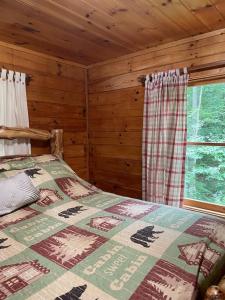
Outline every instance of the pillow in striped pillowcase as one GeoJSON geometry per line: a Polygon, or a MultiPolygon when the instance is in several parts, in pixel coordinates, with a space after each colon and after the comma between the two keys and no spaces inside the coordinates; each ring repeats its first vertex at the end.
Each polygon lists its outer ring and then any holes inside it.
{"type": "Polygon", "coordinates": [[[3,215],[11,212],[23,206],[31,203],[39,199],[39,192],[33,185],[28,175],[26,175],[23,171],[22,173],[16,174],[16,175],[5,179],[1,179],[0,182],[0,192],[1,190],[0,199],[0,215],[3,215]]]}

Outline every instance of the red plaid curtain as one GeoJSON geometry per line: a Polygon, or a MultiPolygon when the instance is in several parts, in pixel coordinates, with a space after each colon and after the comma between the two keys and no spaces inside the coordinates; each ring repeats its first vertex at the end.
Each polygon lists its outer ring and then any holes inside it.
{"type": "Polygon", "coordinates": [[[186,93],[188,81],[188,76],[186,68],[181,76],[179,69],[150,75],[146,77],[145,90],[144,112],[143,131],[142,162],[142,191],[143,199],[148,201],[165,204],[178,207],[182,205],[184,186],[185,158],[186,152],[186,93]]]}

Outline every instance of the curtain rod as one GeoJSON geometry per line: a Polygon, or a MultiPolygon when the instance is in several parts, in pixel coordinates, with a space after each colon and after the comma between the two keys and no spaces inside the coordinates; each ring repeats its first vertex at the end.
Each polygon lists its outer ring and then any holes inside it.
{"type": "MultiPolygon", "coordinates": [[[[26,81],[26,85],[29,86],[29,85],[32,80],[32,75],[28,74],[26,74],[25,81],[26,81]]],[[[7,70],[7,75],[9,70],[3,66],[0,68],[7,70]]],[[[0,73],[1,75],[1,70],[0,73]]],[[[17,71],[12,71],[15,72],[17,71]]],[[[21,73],[23,72],[18,72],[21,73]]]]}
{"type": "MultiPolygon", "coordinates": [[[[212,63],[205,64],[197,66],[192,66],[187,68],[187,72],[189,73],[193,73],[203,71],[211,70],[219,68],[225,67],[225,60],[221,61],[212,63]]],[[[142,85],[143,86],[145,85],[146,75],[140,75],[138,78],[138,83],[139,81],[142,85]]],[[[180,73],[183,74],[183,68],[180,68],[180,73]]]]}

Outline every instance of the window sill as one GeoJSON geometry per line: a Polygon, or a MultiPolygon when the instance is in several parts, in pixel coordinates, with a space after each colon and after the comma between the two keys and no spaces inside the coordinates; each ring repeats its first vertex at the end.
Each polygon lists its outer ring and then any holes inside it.
{"type": "Polygon", "coordinates": [[[183,208],[209,214],[219,216],[225,218],[225,206],[210,203],[201,201],[197,201],[192,199],[184,199],[183,206],[183,208]]]}

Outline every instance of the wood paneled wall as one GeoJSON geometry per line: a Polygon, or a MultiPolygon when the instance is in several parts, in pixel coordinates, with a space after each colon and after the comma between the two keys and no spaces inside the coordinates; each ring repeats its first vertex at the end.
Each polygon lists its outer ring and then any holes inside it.
{"type": "MultiPolygon", "coordinates": [[[[27,88],[28,105],[29,111],[30,127],[49,130],[55,128],[62,128],[64,131],[64,149],[65,159],[80,176],[87,178],[87,139],[86,116],[85,79],[85,75],[86,69],[79,65],[72,62],[64,61],[60,59],[45,55],[8,44],[4,43],[0,43],[0,66],[9,69],[24,72],[32,76],[32,79],[27,88]]],[[[32,154],[41,154],[49,152],[49,148],[48,143],[34,142],[32,148],[32,154]]]]}
{"type": "MultiPolygon", "coordinates": [[[[179,67],[197,65],[225,60],[225,29],[224,29],[152,48],[105,62],[90,66],[88,72],[88,83],[86,78],[86,69],[81,65],[0,42],[0,66],[29,74],[33,77],[27,89],[30,120],[30,126],[42,129],[64,128],[65,159],[81,177],[88,178],[88,170],[90,174],[90,180],[99,187],[108,191],[133,197],[141,198],[141,149],[144,89],[137,80],[138,75],[179,67]],[[88,107],[86,101],[86,96],[87,83],[88,85],[88,107]],[[89,134],[89,143],[87,143],[87,130],[89,134]],[[85,115],[88,108],[88,121],[85,115]]],[[[201,79],[208,80],[214,78],[225,78],[225,68],[206,72],[191,74],[192,83],[201,79]]],[[[34,142],[32,149],[34,155],[48,152],[47,144],[34,142]]]]}
{"type": "MultiPolygon", "coordinates": [[[[90,67],[88,72],[89,92],[89,126],[89,142],[90,156],[89,160],[91,181],[99,187],[108,191],[133,197],[141,198],[141,151],[143,106],[144,92],[144,88],[138,83],[137,78],[140,75],[172,68],[197,65],[225,60],[225,30],[220,30],[210,33],[201,35],[141,51],[100,64],[97,64],[90,67]]],[[[206,80],[213,78],[224,77],[225,69],[218,69],[208,72],[204,72],[191,74],[191,81],[206,80]]]]}

